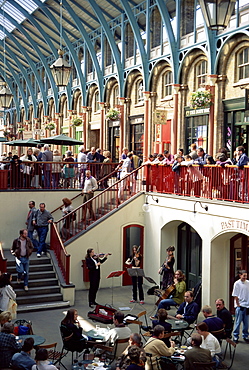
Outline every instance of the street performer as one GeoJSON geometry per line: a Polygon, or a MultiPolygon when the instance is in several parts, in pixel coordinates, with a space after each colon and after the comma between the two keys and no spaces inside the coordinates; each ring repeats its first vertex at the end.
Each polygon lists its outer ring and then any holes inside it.
{"type": "Polygon", "coordinates": [[[174,277],[174,273],[173,266],[175,262],[174,254],[175,248],[174,246],[171,246],[166,249],[167,255],[167,257],[158,272],[158,273],[162,275],[161,289],[165,289],[173,284],[174,277]]]}
{"type": "MultiPolygon", "coordinates": [[[[143,283],[143,277],[141,276],[131,276],[132,280],[133,288],[133,297],[131,301],[129,302],[134,303],[137,301],[137,288],[138,286],[140,304],[144,304],[144,294],[142,285],[143,283]]],[[[137,245],[133,245],[132,250],[132,255],[127,259],[126,264],[131,265],[133,269],[137,268],[141,268],[142,257],[139,250],[140,249],[137,245]]]]}
{"type": "Polygon", "coordinates": [[[181,304],[184,300],[184,294],[186,290],[185,276],[181,270],[177,270],[175,273],[174,283],[175,285],[175,290],[173,294],[172,298],[162,299],[158,306],[158,309],[164,308],[169,311],[171,305],[172,306],[176,306],[181,304]]]}
{"type": "Polygon", "coordinates": [[[99,286],[100,280],[100,265],[106,261],[108,256],[108,253],[104,255],[105,256],[103,258],[99,258],[99,256],[95,254],[94,250],[92,248],[88,248],[87,251],[86,258],[85,256],[86,261],[86,265],[89,271],[89,273],[90,285],[88,298],[89,302],[89,307],[93,308],[93,305],[96,305],[96,297],[99,286]]]}

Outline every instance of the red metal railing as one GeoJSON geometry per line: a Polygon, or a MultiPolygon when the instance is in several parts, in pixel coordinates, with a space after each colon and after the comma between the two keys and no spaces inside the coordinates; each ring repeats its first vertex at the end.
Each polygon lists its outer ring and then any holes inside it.
{"type": "Polygon", "coordinates": [[[1,273],[5,273],[7,270],[7,260],[4,256],[2,245],[1,241],[0,244],[0,271],[1,273]]]}
{"type": "Polygon", "coordinates": [[[249,170],[249,166],[245,166],[242,170],[236,166],[231,166],[223,167],[214,165],[198,166],[194,165],[189,167],[181,166],[177,172],[172,171],[172,166],[152,165],[148,165],[146,169],[146,191],[180,195],[187,196],[204,197],[202,198],[225,200],[239,202],[243,203],[248,201],[249,170]]]}
{"type": "Polygon", "coordinates": [[[51,228],[50,247],[54,252],[56,256],[58,262],[58,266],[60,267],[62,274],[65,280],[66,284],[70,284],[70,255],[67,253],[65,248],[58,233],[58,231],[55,224],[51,224],[51,228]]]}
{"type": "Polygon", "coordinates": [[[60,188],[69,189],[77,189],[82,188],[85,176],[85,169],[91,170],[92,176],[94,176],[98,182],[101,188],[108,188],[108,180],[109,174],[113,172],[116,167],[117,167],[118,163],[102,163],[68,162],[27,162],[23,161],[13,163],[15,162],[0,161],[0,166],[4,170],[0,170],[0,189],[4,190],[9,189],[62,189],[60,188]]]}
{"type": "Polygon", "coordinates": [[[72,213],[63,217],[54,223],[60,236],[64,242],[70,239],[84,230],[86,230],[90,225],[115,209],[123,202],[129,199],[137,193],[145,190],[145,185],[143,185],[142,177],[143,173],[143,167],[140,167],[114,184],[75,209],[72,213]]]}

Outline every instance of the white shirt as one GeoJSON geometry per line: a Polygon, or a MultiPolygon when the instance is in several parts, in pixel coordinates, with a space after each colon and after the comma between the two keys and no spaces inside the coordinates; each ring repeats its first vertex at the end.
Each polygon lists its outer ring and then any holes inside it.
{"type": "Polygon", "coordinates": [[[129,157],[127,157],[124,161],[122,167],[122,172],[124,172],[129,173],[131,170],[131,161],[129,157]]]}
{"type": "Polygon", "coordinates": [[[92,176],[88,178],[86,176],[85,180],[83,192],[86,193],[90,192],[88,191],[94,192],[98,187],[96,179],[92,176]]]}
{"type": "MultiPolygon", "coordinates": [[[[242,282],[239,278],[234,284],[232,295],[234,297],[238,297],[239,302],[240,306],[244,307],[249,308],[249,280],[245,280],[245,282],[242,282]]],[[[234,306],[236,309],[237,305],[236,300],[234,300],[234,306]]]]}
{"type": "Polygon", "coordinates": [[[200,346],[201,348],[208,349],[210,350],[212,358],[215,354],[217,354],[221,352],[221,350],[220,345],[217,338],[210,333],[204,340],[204,338],[202,335],[202,343],[200,346]]]}
{"type": "MultiPolygon", "coordinates": [[[[85,153],[81,152],[79,152],[78,156],[77,160],[78,158],[78,162],[87,162],[87,157],[85,153]]],[[[87,165],[83,165],[79,164],[78,167],[84,166],[82,167],[85,168],[86,168],[87,165]]]]}

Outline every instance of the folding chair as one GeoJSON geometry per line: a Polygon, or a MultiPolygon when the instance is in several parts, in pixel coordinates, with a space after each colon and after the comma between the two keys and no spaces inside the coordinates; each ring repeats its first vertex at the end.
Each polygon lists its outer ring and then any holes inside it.
{"type": "Polygon", "coordinates": [[[178,363],[173,360],[170,358],[165,356],[161,356],[156,358],[157,364],[157,366],[158,370],[176,370],[177,368],[178,363]]]}
{"type": "Polygon", "coordinates": [[[145,340],[144,335],[142,332],[142,330],[147,331],[149,327],[146,314],[147,312],[145,311],[143,311],[137,314],[137,318],[136,320],[132,320],[126,319],[126,323],[129,324],[137,324],[139,327],[139,333],[145,340]],[[144,323],[140,320],[139,320],[143,315],[144,317],[145,325],[142,324],[144,323]]]}
{"type": "Polygon", "coordinates": [[[225,331],[223,327],[222,329],[215,331],[210,331],[210,333],[216,337],[221,344],[221,340],[224,339],[225,335],[225,331]]]}
{"type": "Polygon", "coordinates": [[[229,338],[226,338],[226,345],[223,359],[225,359],[227,352],[229,346],[230,367],[229,365],[228,368],[229,369],[233,368],[232,367],[235,355],[236,348],[237,344],[229,338]],[[232,349],[233,346],[233,351],[232,349]]]}
{"type": "Polygon", "coordinates": [[[67,355],[67,352],[57,351],[56,350],[57,342],[45,345],[41,345],[37,346],[38,350],[40,348],[44,348],[48,350],[48,359],[53,363],[51,364],[55,365],[60,362],[61,365],[65,368],[65,367],[60,361],[67,355]]]}
{"type": "Polygon", "coordinates": [[[206,370],[215,369],[216,363],[214,362],[200,363],[202,362],[193,362],[194,368],[196,370],[206,370]]]}
{"type": "Polygon", "coordinates": [[[103,350],[102,354],[105,354],[107,359],[110,361],[109,364],[110,365],[116,359],[117,359],[128,345],[129,341],[129,338],[124,338],[126,339],[117,339],[114,344],[114,346],[108,346],[102,343],[96,343],[93,348],[94,349],[99,349],[103,350]]]}
{"type": "Polygon", "coordinates": [[[60,328],[61,335],[62,339],[63,345],[58,363],[60,364],[66,369],[64,365],[61,363],[61,359],[67,355],[70,351],[72,353],[72,357],[71,362],[73,365],[74,353],[75,351],[76,353],[76,358],[78,358],[79,354],[79,353],[83,352],[86,348],[86,346],[81,350],[83,351],[78,351],[77,344],[81,343],[80,342],[76,342],[71,340],[73,333],[70,333],[68,329],[65,325],[61,325],[60,328]],[[66,351],[66,354],[64,355],[65,352],[63,351],[66,351]]]}

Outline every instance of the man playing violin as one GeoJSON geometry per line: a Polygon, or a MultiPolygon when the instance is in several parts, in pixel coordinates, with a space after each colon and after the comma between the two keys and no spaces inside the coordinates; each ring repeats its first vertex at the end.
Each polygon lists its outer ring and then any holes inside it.
{"type": "MultiPolygon", "coordinates": [[[[132,276],[133,292],[133,299],[129,302],[133,303],[137,301],[137,288],[138,286],[140,304],[144,304],[144,294],[142,284],[143,284],[143,280],[142,276],[132,276]]],[[[142,257],[139,251],[140,247],[139,249],[135,244],[132,248],[132,255],[127,259],[126,264],[131,265],[132,265],[132,268],[141,268],[141,265],[142,257]]]]}
{"type": "Polygon", "coordinates": [[[100,265],[106,261],[109,253],[105,254],[103,258],[99,258],[99,256],[95,254],[94,250],[92,248],[88,248],[87,251],[86,258],[85,256],[86,261],[86,265],[89,271],[89,273],[90,285],[88,298],[89,302],[89,307],[93,308],[93,305],[97,304],[96,301],[96,297],[99,286],[100,280],[100,265]]]}

